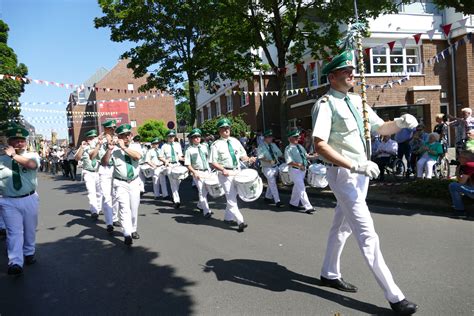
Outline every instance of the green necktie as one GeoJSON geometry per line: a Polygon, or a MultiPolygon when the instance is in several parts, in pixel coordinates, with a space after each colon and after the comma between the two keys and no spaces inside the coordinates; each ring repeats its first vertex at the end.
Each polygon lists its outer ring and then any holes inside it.
{"type": "Polygon", "coordinates": [[[231,141],[229,140],[227,140],[228,147],[230,154],[232,158],[233,166],[235,169],[237,166],[237,158],[236,158],[234,150],[231,144],[231,141]]]}
{"type": "Polygon", "coordinates": [[[17,191],[21,189],[22,185],[20,173],[20,169],[19,165],[16,161],[12,159],[12,168],[13,182],[13,186],[17,191]]]}
{"type": "Polygon", "coordinates": [[[272,143],[268,144],[269,153],[270,153],[272,160],[276,161],[276,159],[272,148],[272,144],[270,144],[272,143]]]}
{"type": "Polygon", "coordinates": [[[359,131],[360,137],[365,148],[366,145],[363,134],[364,128],[363,122],[357,110],[350,100],[350,99],[347,95],[344,99],[357,123],[359,131]]]}
{"type": "Polygon", "coordinates": [[[296,145],[298,151],[302,159],[303,163],[303,164],[306,168],[307,164],[307,161],[305,156],[300,148],[300,145],[296,145]]]}
{"type": "Polygon", "coordinates": [[[91,162],[92,167],[95,168],[96,167],[97,159],[92,159],[91,162]]]}
{"type": "Polygon", "coordinates": [[[173,144],[172,142],[171,147],[171,162],[174,163],[176,162],[176,157],[173,144]]]}
{"type": "Polygon", "coordinates": [[[205,157],[204,156],[204,155],[201,149],[201,145],[198,145],[198,151],[202,161],[203,167],[204,169],[208,169],[208,165],[205,157]]]}
{"type": "Polygon", "coordinates": [[[127,170],[127,179],[129,180],[133,179],[134,175],[134,169],[133,171],[132,161],[131,157],[125,154],[125,159],[127,170]]]}

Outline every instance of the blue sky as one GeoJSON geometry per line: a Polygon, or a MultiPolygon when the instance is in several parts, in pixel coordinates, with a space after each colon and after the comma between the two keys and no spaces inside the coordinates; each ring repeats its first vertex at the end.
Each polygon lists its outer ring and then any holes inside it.
{"type": "MultiPolygon", "coordinates": [[[[110,40],[110,31],[106,29],[95,29],[93,19],[103,14],[96,0],[0,0],[0,18],[10,26],[8,45],[14,49],[19,61],[27,65],[30,78],[57,82],[79,84],[88,79],[98,68],[103,67],[109,70],[114,66],[123,52],[132,47],[134,43],[115,43],[110,40]]],[[[53,113],[26,111],[21,111],[25,118],[33,118],[32,123],[38,131],[49,139],[51,134],[51,129],[55,129],[61,138],[67,138],[67,127],[65,115],[53,113]],[[54,123],[41,123],[36,120],[46,118],[54,123]]],[[[23,102],[51,102],[66,101],[71,90],[52,86],[37,85],[33,83],[26,86],[25,91],[19,100],[23,102]]],[[[66,105],[28,105],[29,108],[64,110],[66,105]]]]}

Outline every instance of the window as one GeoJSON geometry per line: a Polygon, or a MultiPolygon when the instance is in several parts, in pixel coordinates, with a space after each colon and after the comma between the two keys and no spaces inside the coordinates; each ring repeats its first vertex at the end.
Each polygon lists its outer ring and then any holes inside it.
{"type": "Polygon", "coordinates": [[[78,104],[84,104],[88,101],[86,101],[85,90],[81,90],[80,92],[79,90],[78,99],[78,104]]]}
{"type": "Polygon", "coordinates": [[[126,88],[130,91],[133,91],[134,90],[134,86],[133,83],[128,83],[128,87],[126,88]]]}
{"type": "Polygon", "coordinates": [[[202,123],[204,122],[204,109],[203,107],[200,111],[201,124],[202,123]]]}
{"type": "Polygon", "coordinates": [[[300,88],[298,78],[298,76],[296,72],[292,74],[287,76],[286,77],[286,89],[289,90],[300,88]]]}
{"type": "Polygon", "coordinates": [[[137,127],[137,123],[136,120],[131,120],[130,123],[131,127],[134,128],[132,127],[137,127]]]}
{"type": "Polygon", "coordinates": [[[422,0],[420,1],[411,1],[414,3],[401,3],[401,1],[397,1],[397,5],[399,6],[400,10],[400,12],[411,14],[440,14],[439,10],[435,4],[434,5],[433,1],[422,0]]]}
{"type": "Polygon", "coordinates": [[[394,47],[391,52],[387,47],[373,47],[370,53],[370,57],[364,54],[365,73],[370,74],[386,74],[409,73],[419,72],[419,65],[418,48],[416,47],[404,48],[398,47],[394,47]]]}
{"type": "Polygon", "coordinates": [[[216,106],[216,116],[220,116],[221,114],[221,109],[220,100],[218,99],[215,100],[216,106]]]}
{"type": "Polygon", "coordinates": [[[210,103],[207,107],[207,115],[208,113],[207,117],[209,120],[212,119],[212,115],[211,106],[210,103]]]}
{"type": "Polygon", "coordinates": [[[250,98],[248,93],[245,93],[245,88],[241,88],[240,91],[241,92],[240,99],[240,106],[243,107],[249,104],[250,98]]]}
{"type": "Polygon", "coordinates": [[[228,95],[230,96],[226,96],[226,103],[227,113],[232,112],[233,110],[233,102],[232,95],[228,95]]]}
{"type": "Polygon", "coordinates": [[[291,130],[296,128],[296,118],[292,119],[291,118],[288,122],[288,130],[291,130]]]}
{"type": "Polygon", "coordinates": [[[129,108],[136,108],[135,101],[129,101],[129,108]]]}
{"type": "Polygon", "coordinates": [[[307,68],[308,82],[308,87],[314,87],[319,85],[319,73],[318,68],[315,64],[314,69],[312,69],[309,67],[307,68]]]}

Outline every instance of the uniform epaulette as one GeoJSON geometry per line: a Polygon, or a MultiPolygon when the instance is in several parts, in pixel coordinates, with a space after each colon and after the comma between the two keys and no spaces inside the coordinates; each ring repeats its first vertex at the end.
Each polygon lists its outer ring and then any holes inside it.
{"type": "Polygon", "coordinates": [[[323,95],[319,100],[319,102],[327,102],[329,99],[329,95],[325,94],[327,95],[323,95]]]}

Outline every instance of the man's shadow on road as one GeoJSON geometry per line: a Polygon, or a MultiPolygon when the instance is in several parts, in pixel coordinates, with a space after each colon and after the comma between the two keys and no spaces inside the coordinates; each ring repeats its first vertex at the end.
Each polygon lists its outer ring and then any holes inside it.
{"type": "MultiPolygon", "coordinates": [[[[159,252],[153,252],[136,242],[132,247],[124,246],[123,239],[111,238],[87,216],[86,210],[66,210],[60,214],[65,217],[73,217],[65,227],[79,225],[84,228],[79,234],[57,240],[48,237],[48,242],[37,244],[36,251],[37,263],[31,266],[25,266],[24,275],[19,277],[12,277],[0,271],[0,292],[6,295],[0,295],[0,313],[8,315],[30,314],[35,315],[66,315],[70,314],[113,315],[161,314],[166,315],[189,315],[194,313],[194,302],[188,289],[194,285],[193,281],[177,275],[176,270],[172,265],[159,264],[159,252]]],[[[5,255],[5,243],[0,240],[0,268],[7,267],[7,259],[5,255]]]]}
{"type": "Polygon", "coordinates": [[[262,261],[247,259],[238,259],[226,261],[222,259],[213,259],[206,262],[203,271],[208,273],[214,272],[218,281],[227,281],[249,286],[253,286],[271,291],[282,292],[289,290],[307,293],[328,300],[357,311],[373,315],[393,315],[393,312],[389,309],[381,307],[354,299],[347,296],[331,292],[320,288],[321,284],[319,279],[303,275],[289,270],[285,267],[275,262],[262,261]]]}

